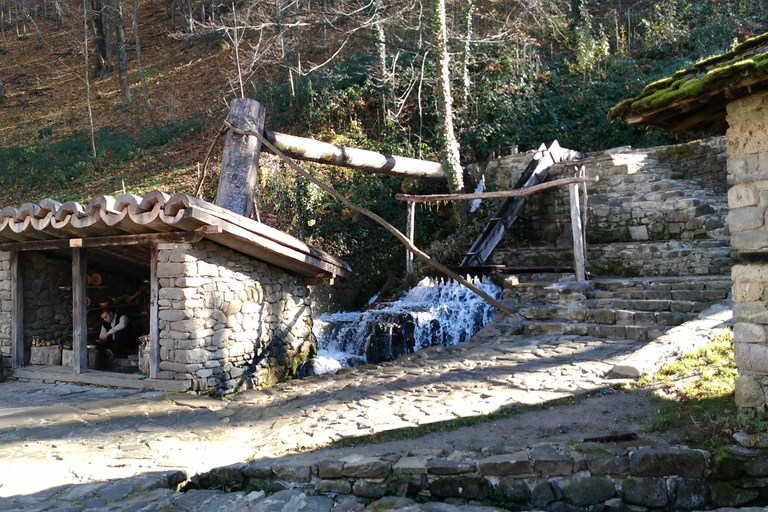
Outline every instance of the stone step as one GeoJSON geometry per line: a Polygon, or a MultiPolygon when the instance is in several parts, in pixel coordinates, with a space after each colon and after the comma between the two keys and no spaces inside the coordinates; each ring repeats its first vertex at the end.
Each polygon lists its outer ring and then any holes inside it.
{"type": "Polygon", "coordinates": [[[497,280],[504,287],[503,298],[516,300],[520,303],[569,305],[587,308],[604,308],[649,311],[699,312],[712,304],[728,298],[732,284],[729,276],[689,276],[684,278],[668,278],[619,280],[599,279],[583,283],[571,281],[555,282],[517,282],[513,279],[497,280]]]}
{"type": "Polygon", "coordinates": [[[545,335],[566,335],[587,336],[608,339],[624,339],[644,341],[651,341],[663,335],[665,331],[674,326],[646,325],[607,325],[583,322],[548,322],[526,321],[523,325],[523,333],[528,336],[545,335]]]}
{"type": "Polygon", "coordinates": [[[654,310],[633,310],[608,308],[602,309],[563,306],[559,305],[524,305],[516,307],[516,312],[530,320],[563,322],[563,321],[592,323],[603,325],[656,325],[668,327],[675,326],[697,318],[699,313],[710,306],[707,304],[695,311],[690,307],[688,311],[654,310]]]}

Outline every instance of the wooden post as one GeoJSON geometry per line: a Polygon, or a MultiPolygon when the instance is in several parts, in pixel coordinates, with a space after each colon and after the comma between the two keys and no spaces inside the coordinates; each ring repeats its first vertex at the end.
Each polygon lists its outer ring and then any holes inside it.
{"type": "MultiPolygon", "coordinates": [[[[415,202],[408,202],[407,205],[406,235],[412,244],[414,243],[415,235],[415,202]]],[[[406,249],[406,271],[408,279],[413,273],[413,263],[414,255],[410,250],[406,249]]]]}
{"type": "Polygon", "coordinates": [[[12,344],[11,351],[11,368],[20,368],[24,366],[25,362],[25,355],[23,333],[23,277],[19,251],[11,251],[10,269],[12,282],[11,287],[12,312],[11,323],[11,338],[12,344]]]}
{"type": "Polygon", "coordinates": [[[73,371],[77,374],[84,373],[88,368],[87,326],[86,278],[87,264],[85,249],[74,247],[72,250],[72,273],[73,319],[73,354],[74,358],[73,371]]]}
{"type": "Polygon", "coordinates": [[[157,244],[151,244],[150,274],[150,351],[149,360],[150,378],[155,379],[159,370],[159,304],[158,300],[159,296],[158,264],[159,258],[159,250],[157,244]]]}
{"type": "Polygon", "coordinates": [[[583,235],[580,207],[580,202],[578,188],[578,184],[572,183],[568,185],[569,189],[569,193],[571,217],[572,234],[574,250],[574,269],[577,281],[586,281],[583,235]]]}
{"type": "MultiPolygon", "coordinates": [[[[216,200],[215,204],[249,218],[253,210],[253,198],[256,190],[261,142],[257,137],[250,135],[242,135],[230,130],[226,136],[216,200]]],[[[262,133],[264,124],[265,112],[261,104],[254,100],[245,98],[238,98],[231,102],[228,122],[234,127],[243,131],[262,133]]]]}

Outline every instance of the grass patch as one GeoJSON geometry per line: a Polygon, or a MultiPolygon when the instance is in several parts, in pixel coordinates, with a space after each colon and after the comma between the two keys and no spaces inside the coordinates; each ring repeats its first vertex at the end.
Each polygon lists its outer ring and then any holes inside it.
{"type": "Polygon", "coordinates": [[[660,403],[656,416],[648,425],[648,431],[663,431],[671,429],[682,429],[688,433],[684,441],[694,446],[712,449],[731,443],[734,431],[745,431],[749,433],[764,432],[768,424],[763,420],[750,420],[739,415],[734,399],[734,386],[738,373],[733,355],[733,337],[730,329],[724,329],[715,335],[709,344],[683,356],[679,360],[666,364],[655,374],[641,378],[638,382],[639,386],[658,387],[660,403]]]}

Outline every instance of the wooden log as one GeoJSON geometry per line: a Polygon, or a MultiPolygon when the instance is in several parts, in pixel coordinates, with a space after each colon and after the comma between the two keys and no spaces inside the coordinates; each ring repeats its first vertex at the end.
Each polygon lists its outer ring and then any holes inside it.
{"type": "Polygon", "coordinates": [[[159,280],[158,276],[159,254],[159,249],[156,243],[151,246],[150,267],[150,330],[149,334],[150,338],[149,351],[149,374],[150,378],[155,379],[159,371],[159,367],[160,359],[159,355],[160,351],[159,330],[159,280]]]}
{"type": "Polygon", "coordinates": [[[568,185],[569,189],[569,194],[571,209],[571,215],[572,233],[574,252],[574,269],[577,282],[586,280],[583,234],[580,207],[580,202],[577,184],[572,183],[568,185]]]}
{"type": "Polygon", "coordinates": [[[395,199],[399,201],[424,203],[431,202],[462,200],[488,199],[514,197],[525,197],[550,188],[578,183],[594,183],[599,181],[599,177],[576,177],[574,178],[565,178],[548,182],[522,189],[517,189],[502,191],[462,194],[445,194],[423,195],[396,194],[395,199]]]}
{"type": "Polygon", "coordinates": [[[264,137],[276,148],[285,155],[295,159],[331,165],[346,167],[372,173],[381,173],[405,178],[447,181],[446,174],[441,163],[379,153],[371,151],[334,145],[307,138],[298,137],[264,130],[264,137]]]}
{"type": "MultiPolygon", "coordinates": [[[[407,206],[406,235],[413,245],[415,238],[415,202],[410,202],[407,206]]],[[[414,255],[410,250],[406,249],[406,272],[409,277],[413,274],[413,265],[414,255]]]]}
{"type": "Polygon", "coordinates": [[[11,296],[12,304],[11,327],[11,339],[12,343],[11,364],[11,368],[22,368],[25,363],[25,350],[23,336],[23,275],[19,252],[11,252],[10,270],[11,274],[11,296]]]}
{"type": "MultiPolygon", "coordinates": [[[[261,141],[256,137],[235,132],[230,130],[226,136],[216,200],[215,204],[249,218],[253,210],[253,199],[257,184],[258,176],[259,154],[261,147],[261,141]]],[[[262,132],[264,123],[265,112],[260,103],[248,98],[239,98],[231,101],[228,122],[240,130],[262,132]]]]}
{"type": "Polygon", "coordinates": [[[87,304],[85,279],[86,273],[86,258],[85,249],[79,248],[72,248],[72,267],[73,327],[74,373],[78,374],[87,371],[88,367],[87,328],[87,304]]]}

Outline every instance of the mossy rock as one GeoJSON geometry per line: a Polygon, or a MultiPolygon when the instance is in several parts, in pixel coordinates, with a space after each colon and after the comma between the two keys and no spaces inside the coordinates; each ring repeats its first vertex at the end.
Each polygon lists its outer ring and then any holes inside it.
{"type": "Polygon", "coordinates": [[[718,480],[732,480],[740,478],[745,475],[745,468],[743,462],[731,455],[726,453],[719,453],[712,459],[711,466],[712,472],[711,479],[718,480]]]}

